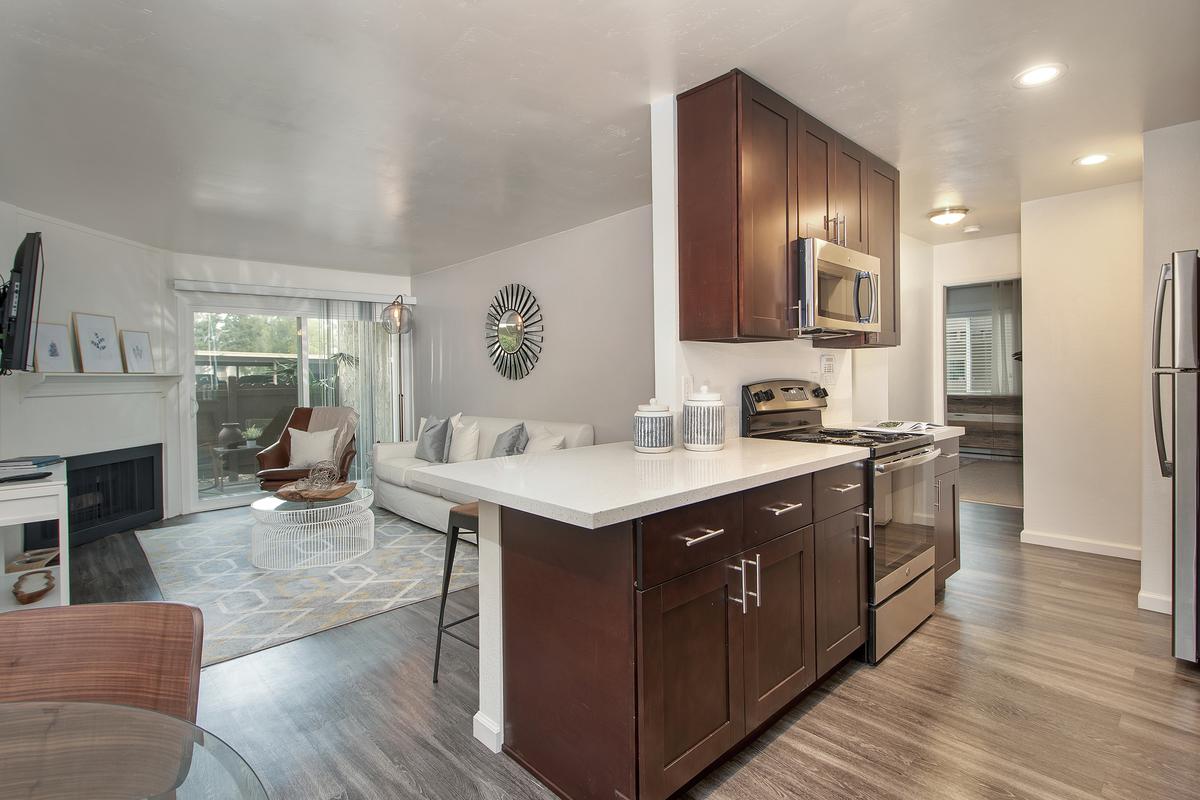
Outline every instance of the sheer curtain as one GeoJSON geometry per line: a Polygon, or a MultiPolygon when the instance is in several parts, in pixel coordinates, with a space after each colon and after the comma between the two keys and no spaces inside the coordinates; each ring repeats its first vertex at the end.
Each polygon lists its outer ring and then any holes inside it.
{"type": "Polygon", "coordinates": [[[352,470],[351,480],[370,481],[370,448],[377,441],[395,441],[398,409],[396,337],[387,334],[378,321],[381,306],[375,303],[348,301],[323,301],[321,313],[307,320],[308,387],[309,403],[313,406],[345,406],[353,408],[359,413],[357,440],[358,457],[352,470]]]}
{"type": "Polygon", "coordinates": [[[1004,395],[1021,395],[1021,375],[1020,364],[1013,357],[1021,348],[1021,308],[1020,285],[1018,281],[1011,280],[992,283],[992,317],[995,394],[1004,395]]]}

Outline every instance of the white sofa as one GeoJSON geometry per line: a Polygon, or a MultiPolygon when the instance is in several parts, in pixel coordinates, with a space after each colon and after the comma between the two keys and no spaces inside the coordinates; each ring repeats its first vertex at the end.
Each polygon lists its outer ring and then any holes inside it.
{"type": "MultiPolygon", "coordinates": [[[[421,482],[420,471],[433,464],[415,457],[416,441],[398,443],[379,443],[374,446],[372,457],[374,480],[375,504],[396,514],[442,532],[447,528],[450,509],[455,505],[476,499],[435,488],[421,482]]],[[[489,457],[498,435],[524,421],[529,429],[545,428],[556,436],[561,435],[567,448],[594,445],[594,430],[590,424],[464,416],[460,420],[465,427],[478,422],[479,436],[476,458],[489,457]]]]}

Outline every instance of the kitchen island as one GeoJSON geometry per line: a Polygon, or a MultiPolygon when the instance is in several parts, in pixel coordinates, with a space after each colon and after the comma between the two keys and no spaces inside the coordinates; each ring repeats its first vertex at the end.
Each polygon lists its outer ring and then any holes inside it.
{"type": "Polygon", "coordinates": [[[638,454],[628,442],[423,468],[421,482],[480,500],[480,709],[474,720],[474,735],[494,751],[504,750],[559,794],[571,798],[666,798],[771,722],[785,708],[860,649],[866,640],[868,586],[865,448],[734,438],[722,451],[638,454]]]}

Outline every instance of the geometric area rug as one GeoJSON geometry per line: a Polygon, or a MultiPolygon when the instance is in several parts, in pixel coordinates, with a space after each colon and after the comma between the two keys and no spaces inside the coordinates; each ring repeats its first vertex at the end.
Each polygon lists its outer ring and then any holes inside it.
{"type": "MultiPolygon", "coordinates": [[[[377,508],[373,550],[356,559],[334,566],[275,571],[257,569],[250,562],[250,531],[254,525],[248,508],[243,519],[222,514],[212,520],[191,523],[136,532],[165,600],[190,603],[201,608],[204,617],[203,666],[212,664],[439,595],[446,536],[444,534],[377,508]]],[[[478,581],[477,549],[463,539],[459,541],[450,590],[475,586],[478,581]]]]}

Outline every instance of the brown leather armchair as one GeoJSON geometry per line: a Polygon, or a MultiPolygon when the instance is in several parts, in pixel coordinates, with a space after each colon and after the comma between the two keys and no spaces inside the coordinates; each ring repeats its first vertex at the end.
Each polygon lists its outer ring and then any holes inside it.
{"type": "MultiPolygon", "coordinates": [[[[258,453],[257,460],[260,468],[256,475],[263,490],[274,491],[289,483],[307,477],[309,473],[309,468],[290,469],[290,436],[289,429],[309,430],[313,409],[306,407],[298,407],[293,410],[278,440],[258,453]]],[[[341,456],[339,464],[341,481],[347,481],[351,465],[356,455],[356,437],[352,437],[341,456]]]]}

